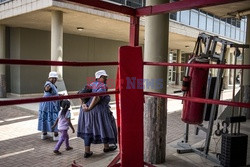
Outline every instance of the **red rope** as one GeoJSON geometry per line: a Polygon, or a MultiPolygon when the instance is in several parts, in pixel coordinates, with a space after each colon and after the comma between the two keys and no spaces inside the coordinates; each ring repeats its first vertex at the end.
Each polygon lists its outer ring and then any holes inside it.
{"type": "Polygon", "coordinates": [[[144,92],[144,95],[154,96],[156,97],[167,98],[183,100],[194,102],[201,103],[205,103],[221,105],[225,105],[239,107],[250,108],[250,103],[234,102],[218,100],[208,99],[199,98],[195,97],[186,97],[178,96],[174,95],[164,94],[149,92],[144,92]]]}
{"type": "Polygon", "coordinates": [[[232,69],[250,69],[250,65],[231,65],[215,64],[196,64],[180,63],[174,63],[158,62],[144,62],[144,65],[162,66],[177,66],[190,67],[207,68],[215,68],[232,69]]]}
{"type": "Polygon", "coordinates": [[[55,61],[37,60],[29,60],[11,59],[0,59],[0,64],[8,64],[25,65],[40,65],[45,66],[49,65],[58,66],[101,66],[114,65],[118,65],[118,62],[78,62],[60,61],[55,61]]]}
{"type": "MultiPolygon", "coordinates": [[[[68,66],[98,66],[117,65],[120,63],[116,62],[79,62],[57,61],[35,60],[29,60],[9,59],[0,59],[0,64],[5,64],[28,65],[39,65],[68,66]]],[[[109,91],[111,92],[97,93],[90,93],[74,95],[62,96],[47,97],[35,98],[22,99],[10,100],[1,100],[0,102],[0,106],[1,106],[30,103],[48,101],[60,100],[65,99],[71,99],[84,97],[99,96],[110,94],[115,94],[120,93],[117,91],[109,91]]],[[[177,99],[184,100],[201,103],[219,104],[239,107],[243,107],[250,108],[250,104],[238,102],[221,101],[219,100],[205,99],[193,97],[183,97],[171,95],[165,94],[167,95],[156,93],[148,92],[144,92],[145,95],[155,96],[157,97],[177,99]]],[[[195,64],[179,63],[145,62],[144,61],[144,65],[165,66],[181,66],[188,67],[211,68],[216,68],[237,69],[250,69],[250,65],[232,65],[210,64],[195,64]]]]}
{"type": "Polygon", "coordinates": [[[118,91],[108,91],[110,92],[93,93],[88,93],[72,95],[60,96],[43,97],[37,98],[18,99],[12,100],[1,100],[0,102],[0,106],[14,105],[18,104],[33,103],[38,102],[51,101],[67,99],[72,99],[84,97],[101,96],[111,94],[117,94],[120,92],[118,91]]]}
{"type": "MultiPolygon", "coordinates": [[[[110,66],[120,64],[117,62],[78,62],[60,61],[56,61],[36,60],[30,60],[10,59],[0,59],[0,64],[6,64],[25,65],[39,65],[46,66],[50,65],[57,66],[80,66],[78,67],[87,66],[105,66],[110,65],[110,66]]],[[[176,63],[156,62],[144,62],[144,65],[163,66],[178,66],[189,67],[208,68],[213,68],[232,69],[250,69],[250,65],[234,65],[214,64],[194,64],[180,63],[176,63]]]]}

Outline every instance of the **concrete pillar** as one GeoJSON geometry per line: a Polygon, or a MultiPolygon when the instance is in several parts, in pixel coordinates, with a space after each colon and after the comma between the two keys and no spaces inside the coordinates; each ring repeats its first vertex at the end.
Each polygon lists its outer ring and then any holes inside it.
{"type": "MultiPolygon", "coordinates": [[[[229,84],[232,85],[233,83],[234,77],[233,79],[234,69],[229,69],[229,84]]],[[[234,54],[232,53],[230,53],[230,57],[229,60],[230,60],[229,64],[234,64],[234,54]]]]}
{"type": "MultiPolygon", "coordinates": [[[[243,70],[243,81],[242,85],[243,93],[243,102],[246,103],[250,103],[250,69],[246,70],[243,70]]],[[[250,45],[250,15],[247,15],[247,23],[246,40],[246,44],[250,45]]],[[[250,64],[250,48],[246,49],[245,48],[244,61],[243,59],[244,63],[242,64],[250,64]]],[[[249,120],[250,118],[250,108],[243,108],[242,110],[245,115],[246,115],[249,120]]]]}
{"type": "MultiPolygon", "coordinates": [[[[175,85],[180,85],[181,77],[181,67],[179,66],[180,67],[176,67],[176,74],[175,85]]],[[[181,54],[181,50],[179,49],[177,49],[177,63],[181,63],[182,55],[181,54]]]]}
{"type": "MultiPolygon", "coordinates": [[[[144,120],[144,161],[156,164],[165,162],[166,152],[166,133],[167,121],[166,100],[164,99],[147,96],[145,97],[144,120]]],[[[144,61],[161,62],[168,62],[168,50],[169,28],[169,14],[160,14],[162,15],[147,16],[145,19],[145,42],[144,57],[144,61]]],[[[162,93],[166,94],[167,72],[167,67],[156,67],[144,66],[144,79],[146,79],[145,86],[145,91],[149,91],[162,93]]],[[[146,0],[146,6],[160,4],[169,2],[169,0],[146,0]]]]}
{"type": "MultiPolygon", "coordinates": [[[[5,69],[5,65],[1,64],[0,65],[0,98],[5,98],[6,96],[6,78],[5,69]]],[[[6,48],[5,39],[5,27],[4,25],[0,25],[0,58],[3,59],[5,58],[5,46],[6,48]]]]}
{"type": "MultiPolygon", "coordinates": [[[[51,14],[52,14],[51,17],[51,60],[54,61],[62,61],[63,59],[63,13],[60,11],[52,11],[51,14]]],[[[60,79],[61,78],[63,77],[63,67],[61,66],[51,66],[51,71],[57,71],[60,79]]]]}
{"type": "MultiPolygon", "coordinates": [[[[223,89],[228,89],[229,81],[229,69],[225,69],[224,71],[223,80],[223,89]]],[[[229,64],[230,60],[230,48],[227,48],[226,51],[225,55],[226,63],[227,64],[229,64]]]]}

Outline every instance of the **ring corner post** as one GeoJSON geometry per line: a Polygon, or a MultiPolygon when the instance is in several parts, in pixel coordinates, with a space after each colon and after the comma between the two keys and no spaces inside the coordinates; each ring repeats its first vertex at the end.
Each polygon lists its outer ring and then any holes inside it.
{"type": "Polygon", "coordinates": [[[143,161],[143,71],[142,48],[140,47],[122,46],[119,50],[119,62],[120,68],[119,66],[120,84],[120,96],[121,118],[121,166],[126,167],[132,166],[143,167],[144,162],[143,161]]]}

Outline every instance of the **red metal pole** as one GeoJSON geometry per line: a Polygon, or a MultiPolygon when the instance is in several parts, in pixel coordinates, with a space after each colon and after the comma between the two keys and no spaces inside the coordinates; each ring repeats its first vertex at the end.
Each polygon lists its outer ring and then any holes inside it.
{"type": "MultiPolygon", "coordinates": [[[[117,120],[118,134],[118,138],[119,148],[120,146],[120,133],[121,135],[120,131],[121,121],[120,122],[121,118],[121,113],[120,104],[120,100],[119,96],[121,95],[117,94],[115,95],[116,101],[116,110],[117,120]]],[[[118,91],[119,93],[120,89],[119,86],[120,82],[119,69],[119,65],[117,69],[116,85],[116,91],[118,91]]]]}
{"type": "Polygon", "coordinates": [[[142,47],[136,47],[124,46],[119,49],[119,62],[120,68],[119,66],[120,84],[120,96],[121,118],[121,146],[120,150],[121,158],[121,167],[143,167],[144,164],[143,159],[143,88],[142,84],[143,76],[143,72],[142,47]]]}
{"type": "Polygon", "coordinates": [[[111,167],[120,166],[120,163],[116,163],[120,160],[120,154],[118,154],[107,167],[111,167]],[[119,164],[119,165],[118,166],[118,164],[119,164]]]}
{"type": "Polygon", "coordinates": [[[138,46],[139,44],[139,19],[140,19],[139,17],[131,16],[130,17],[130,33],[129,42],[130,46],[138,46]]]}

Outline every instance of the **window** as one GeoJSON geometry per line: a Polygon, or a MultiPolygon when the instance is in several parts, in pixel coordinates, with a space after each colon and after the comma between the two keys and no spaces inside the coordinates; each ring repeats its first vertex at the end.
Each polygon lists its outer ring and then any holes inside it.
{"type": "Polygon", "coordinates": [[[237,38],[235,36],[235,30],[236,32],[235,26],[231,26],[231,38],[233,39],[237,38]]]}
{"type": "Polygon", "coordinates": [[[225,36],[225,22],[221,21],[220,22],[220,34],[224,36],[225,36]]]}
{"type": "Polygon", "coordinates": [[[200,13],[199,18],[199,28],[205,30],[206,28],[206,15],[204,13],[200,13]]]}
{"type": "Polygon", "coordinates": [[[207,15],[207,31],[212,32],[213,30],[213,17],[207,15]]]}
{"type": "Polygon", "coordinates": [[[137,8],[142,6],[143,3],[142,0],[125,0],[125,5],[132,7],[133,7],[137,8]]]}
{"type": "Polygon", "coordinates": [[[181,12],[179,10],[177,13],[177,17],[176,15],[177,19],[178,20],[175,20],[180,22],[180,18],[181,12]]]}
{"type": "Polygon", "coordinates": [[[240,28],[240,20],[236,20],[236,27],[240,28]]]}
{"type": "Polygon", "coordinates": [[[231,24],[231,18],[227,18],[226,21],[228,24],[231,24]]]}
{"type": "Polygon", "coordinates": [[[214,18],[214,25],[213,29],[214,33],[215,33],[219,34],[220,30],[220,25],[219,27],[220,24],[218,19],[216,18],[214,18]]]}
{"type": "Polygon", "coordinates": [[[136,8],[139,7],[143,7],[141,6],[145,5],[145,1],[143,0],[108,0],[111,1],[122,4],[128,6],[136,8]]]}
{"type": "Polygon", "coordinates": [[[231,20],[231,24],[234,26],[236,26],[236,21],[233,17],[231,20]]]}
{"type": "Polygon", "coordinates": [[[198,27],[198,20],[199,16],[198,15],[198,11],[196,10],[191,10],[191,19],[190,17],[191,21],[190,19],[190,25],[194,27],[198,27]]]}
{"type": "Polygon", "coordinates": [[[189,15],[190,11],[188,10],[184,11],[181,11],[181,22],[187,25],[189,25],[189,15]]]}
{"type": "Polygon", "coordinates": [[[238,40],[240,40],[240,29],[238,28],[236,28],[236,35],[235,39],[238,40]]]}
{"type": "Polygon", "coordinates": [[[230,37],[231,29],[230,31],[231,25],[227,23],[226,24],[226,31],[225,36],[230,37]]]}
{"type": "Polygon", "coordinates": [[[242,31],[240,33],[240,40],[241,42],[245,42],[245,37],[244,39],[245,33],[246,32],[242,31]]]}
{"type": "Polygon", "coordinates": [[[170,19],[175,20],[177,20],[177,13],[176,12],[174,13],[170,13],[170,19]]]}
{"type": "Polygon", "coordinates": [[[241,30],[244,31],[245,29],[245,19],[242,19],[240,25],[241,30]]]}

